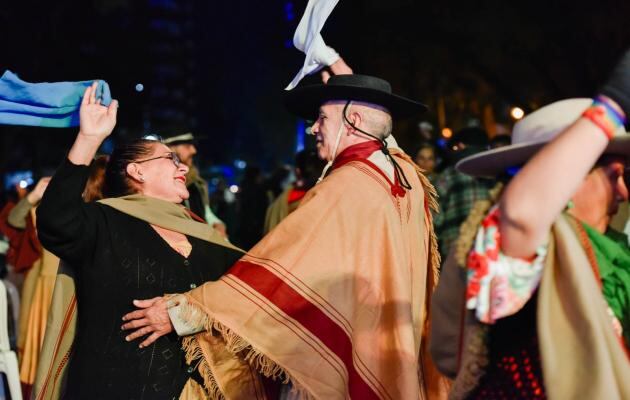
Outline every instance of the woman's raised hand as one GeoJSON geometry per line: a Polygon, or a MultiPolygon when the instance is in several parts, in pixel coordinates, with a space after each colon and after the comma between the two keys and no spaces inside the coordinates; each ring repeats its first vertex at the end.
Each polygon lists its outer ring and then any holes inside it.
{"type": "Polygon", "coordinates": [[[79,135],[83,136],[84,138],[101,142],[112,133],[115,126],[118,106],[117,100],[113,100],[108,107],[101,105],[99,100],[96,99],[96,92],[98,83],[94,82],[91,86],[86,89],[81,103],[80,112],[80,130],[79,135]]]}
{"type": "Polygon", "coordinates": [[[102,105],[96,98],[96,91],[98,83],[94,82],[91,86],[86,89],[82,101],[80,109],[80,130],[74,143],[68,154],[68,160],[75,165],[90,165],[100,145],[106,137],[110,135],[116,123],[116,118],[118,106],[118,102],[113,99],[108,108],[102,105]]]}

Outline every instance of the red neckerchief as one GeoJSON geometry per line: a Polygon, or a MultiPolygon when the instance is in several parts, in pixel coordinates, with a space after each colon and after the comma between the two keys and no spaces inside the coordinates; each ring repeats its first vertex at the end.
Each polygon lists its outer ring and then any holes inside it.
{"type": "Polygon", "coordinates": [[[333,169],[338,168],[350,162],[357,161],[362,162],[370,167],[377,172],[387,181],[390,186],[392,195],[396,197],[404,197],[406,192],[404,188],[399,183],[395,174],[393,183],[384,172],[372,162],[367,159],[376,151],[380,151],[382,148],[382,144],[377,141],[369,141],[350,146],[344,150],[336,157],[332,167],[333,169]]]}

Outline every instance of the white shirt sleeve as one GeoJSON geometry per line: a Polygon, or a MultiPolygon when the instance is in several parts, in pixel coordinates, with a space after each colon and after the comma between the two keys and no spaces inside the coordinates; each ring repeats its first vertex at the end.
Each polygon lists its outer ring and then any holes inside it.
{"type": "Polygon", "coordinates": [[[180,336],[185,336],[195,334],[204,330],[204,328],[202,324],[195,326],[188,321],[182,318],[181,315],[183,311],[183,306],[181,303],[186,298],[183,296],[178,296],[179,304],[168,307],[168,311],[169,317],[177,334],[180,336]]]}

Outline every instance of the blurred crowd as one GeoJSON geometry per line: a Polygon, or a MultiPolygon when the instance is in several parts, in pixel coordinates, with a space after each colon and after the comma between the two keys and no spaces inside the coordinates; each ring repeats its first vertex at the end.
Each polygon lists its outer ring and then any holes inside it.
{"type": "MultiPolygon", "coordinates": [[[[295,154],[293,162],[268,171],[240,160],[236,179],[204,169],[203,138],[194,132],[146,133],[116,144],[109,155],[97,153],[116,126],[118,106],[104,81],[60,84],[76,98],[67,122],[79,127],[74,143],[54,173],[17,171],[6,173],[0,213],[0,315],[0,330],[0,366],[12,398],[237,398],[411,398],[495,399],[512,398],[628,398],[630,394],[630,261],[628,203],[630,140],[624,125],[630,109],[630,50],[626,53],[595,97],[563,99],[534,110],[508,129],[491,135],[477,122],[448,134],[423,121],[412,149],[398,146],[394,121],[426,112],[425,104],[392,93],[391,85],[381,78],[354,73],[338,54],[320,42],[325,60],[321,84],[297,86],[302,74],[284,96],[288,111],[312,123],[313,144],[295,154]]],[[[8,123],[44,126],[21,96],[14,97],[8,123]]],[[[61,95],[47,86],[15,81],[29,92],[46,95],[55,103],[61,95]]],[[[42,121],[60,123],[44,106],[42,121]]]]}
{"type": "MultiPolygon", "coordinates": [[[[246,165],[237,179],[212,173],[210,167],[201,172],[195,165],[204,158],[200,138],[189,132],[176,132],[172,135],[155,138],[166,144],[189,169],[185,177],[190,196],[184,203],[198,219],[204,221],[235,245],[246,250],[251,248],[293,211],[297,208],[305,194],[315,185],[324,166],[315,149],[297,151],[292,165],[282,165],[271,171],[265,171],[254,165],[246,165]]],[[[6,173],[0,217],[0,275],[6,287],[8,303],[8,328],[10,347],[16,350],[20,361],[20,379],[24,393],[27,397],[35,380],[38,361],[39,345],[43,339],[46,328],[46,305],[52,295],[59,259],[42,247],[37,236],[34,210],[44,194],[51,177],[29,171],[15,171],[6,173]]],[[[435,134],[431,124],[422,122],[423,133],[413,149],[408,149],[416,164],[435,187],[440,202],[440,212],[433,213],[434,224],[443,263],[459,239],[462,225],[469,217],[474,206],[481,201],[495,201],[497,189],[507,183],[516,171],[491,178],[462,173],[455,165],[462,160],[480,153],[509,146],[512,140],[508,132],[490,138],[482,128],[475,126],[461,129],[447,139],[435,134]]],[[[103,184],[108,155],[101,155],[92,163],[89,182],[83,194],[85,201],[94,201],[103,197],[103,184]]],[[[611,226],[629,233],[627,201],[622,204],[611,226]]]]}

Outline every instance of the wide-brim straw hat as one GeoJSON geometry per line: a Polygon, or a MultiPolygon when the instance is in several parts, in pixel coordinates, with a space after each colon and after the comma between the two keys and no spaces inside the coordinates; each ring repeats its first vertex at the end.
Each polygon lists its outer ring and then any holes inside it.
{"type": "Polygon", "coordinates": [[[373,76],[354,74],[346,75],[332,75],[326,84],[310,85],[296,88],[284,93],[284,104],[291,113],[302,118],[313,120],[317,119],[319,107],[327,101],[338,100],[347,100],[364,102],[378,105],[387,109],[394,118],[402,118],[425,112],[427,108],[424,104],[392,93],[391,85],[387,81],[373,76]]]}
{"type": "MultiPolygon", "coordinates": [[[[555,102],[541,108],[528,115],[515,124],[512,134],[512,144],[507,146],[478,153],[465,158],[458,162],[456,166],[457,170],[468,175],[480,177],[494,177],[505,172],[510,168],[522,166],[540,149],[577,120],[592,103],[592,99],[586,98],[573,98],[555,102]]],[[[603,153],[630,156],[630,137],[622,127],[611,141],[603,153]]]]}

